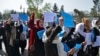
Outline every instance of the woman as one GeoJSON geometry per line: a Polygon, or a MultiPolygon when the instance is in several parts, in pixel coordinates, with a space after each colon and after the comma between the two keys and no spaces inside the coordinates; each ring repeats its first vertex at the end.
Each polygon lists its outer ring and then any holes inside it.
{"type": "Polygon", "coordinates": [[[57,42],[58,42],[57,39],[57,34],[62,30],[60,26],[56,26],[58,27],[51,27],[47,29],[43,36],[43,39],[42,39],[44,43],[45,51],[45,56],[60,56],[58,55],[57,42]]]}
{"type": "Polygon", "coordinates": [[[84,29],[85,25],[84,27],[84,20],[87,18],[83,18],[82,21],[83,22],[76,25],[74,35],[73,33],[74,37],[73,39],[75,42],[73,43],[76,43],[74,47],[71,49],[70,50],[68,53],[68,55],[72,54],[77,53],[77,56],[82,56],[83,55],[84,56],[83,47],[85,43],[85,34],[84,29]]]}
{"type": "Polygon", "coordinates": [[[34,20],[35,14],[33,12],[30,17],[30,18],[28,25],[29,29],[30,27],[30,31],[29,44],[28,50],[29,52],[29,56],[33,54],[32,52],[34,51],[34,45],[33,47],[34,43],[35,39],[34,41],[35,35],[35,31],[34,20]]]}
{"type": "MultiPolygon", "coordinates": [[[[62,41],[64,44],[64,49],[67,53],[68,56],[75,56],[77,54],[74,53],[75,51],[74,46],[75,48],[77,38],[75,38],[73,32],[74,34],[75,28],[70,28],[70,31],[63,36],[62,41]],[[73,50],[74,51],[69,51],[72,50],[73,48],[73,50]],[[71,53],[73,52],[73,54],[71,53]]],[[[76,27],[77,22],[75,20],[74,23],[76,27]]]]}
{"type": "Polygon", "coordinates": [[[23,56],[25,49],[25,48],[27,44],[27,34],[26,33],[27,27],[24,22],[22,22],[23,28],[23,32],[22,32],[20,37],[20,41],[21,53],[23,56]]]}
{"type": "Polygon", "coordinates": [[[92,48],[91,35],[91,28],[90,23],[88,18],[84,20],[85,31],[84,29],[84,31],[86,36],[85,38],[86,46],[85,44],[84,49],[86,56],[91,56],[92,54],[92,48]]]}
{"type": "Polygon", "coordinates": [[[100,40],[96,39],[99,38],[100,38],[100,28],[99,30],[100,22],[100,18],[97,19],[99,20],[96,20],[95,24],[92,30],[92,34],[93,32],[92,37],[93,46],[92,49],[92,56],[97,56],[99,52],[99,42],[97,46],[96,42],[100,41],[100,40]],[[95,44],[96,44],[96,45],[95,46],[95,44]]]}
{"type": "Polygon", "coordinates": [[[13,56],[13,53],[12,55],[11,50],[12,48],[10,44],[11,32],[12,28],[11,24],[12,22],[12,18],[9,18],[7,22],[7,24],[2,28],[6,31],[3,32],[6,34],[3,34],[4,41],[6,48],[6,49],[8,56],[13,56]]]}
{"type": "Polygon", "coordinates": [[[38,19],[40,20],[37,20],[35,28],[35,33],[36,31],[35,36],[35,40],[34,45],[35,49],[34,53],[35,52],[34,56],[45,56],[45,55],[44,52],[45,54],[44,49],[44,43],[42,41],[42,37],[41,35],[41,40],[39,37],[37,33],[40,31],[44,30],[43,23],[44,25],[43,19],[38,19]]]}
{"type": "Polygon", "coordinates": [[[15,56],[20,56],[20,50],[19,52],[20,42],[20,37],[23,30],[23,27],[21,23],[20,19],[18,19],[18,23],[17,21],[16,26],[14,25],[16,24],[12,25],[16,27],[15,31],[16,29],[16,35],[14,40],[13,38],[13,49],[14,47],[15,53],[13,53],[17,55],[15,56]]]}
{"type": "Polygon", "coordinates": [[[17,46],[18,46],[17,42],[15,42],[16,38],[16,27],[14,26],[14,22],[11,22],[11,33],[10,42],[10,46],[11,50],[10,48],[12,55],[12,56],[20,56],[19,49],[17,46]],[[16,44],[17,44],[17,45],[16,46],[16,44]],[[15,54],[16,54],[17,55],[15,55],[15,54]]]}

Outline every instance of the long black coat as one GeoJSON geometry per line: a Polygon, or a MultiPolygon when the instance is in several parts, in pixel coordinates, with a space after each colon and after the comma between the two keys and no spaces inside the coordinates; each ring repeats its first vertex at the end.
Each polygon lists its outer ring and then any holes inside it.
{"type": "Polygon", "coordinates": [[[44,45],[45,49],[45,56],[58,56],[58,53],[56,44],[53,44],[52,42],[56,36],[61,30],[61,27],[57,26],[59,27],[56,27],[53,31],[51,28],[50,32],[51,30],[51,34],[47,37],[49,38],[44,45]]]}
{"type": "Polygon", "coordinates": [[[20,39],[20,35],[23,31],[23,27],[24,26],[20,25],[16,27],[16,39],[20,39]]]}

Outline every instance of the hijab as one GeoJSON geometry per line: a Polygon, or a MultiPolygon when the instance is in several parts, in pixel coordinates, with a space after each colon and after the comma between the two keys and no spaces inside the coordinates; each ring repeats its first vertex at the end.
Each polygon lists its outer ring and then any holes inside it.
{"type": "Polygon", "coordinates": [[[42,27],[38,24],[40,24],[40,20],[43,20],[41,19],[39,20],[37,20],[36,24],[36,28],[39,30],[43,30],[45,28],[43,27],[42,27]]]}
{"type": "Polygon", "coordinates": [[[94,24],[94,26],[96,29],[100,31],[99,27],[100,26],[96,24],[99,23],[100,19],[97,19],[94,24]]]}
{"type": "Polygon", "coordinates": [[[29,28],[34,30],[34,20],[35,14],[33,12],[30,17],[30,19],[28,25],[29,28]]]}

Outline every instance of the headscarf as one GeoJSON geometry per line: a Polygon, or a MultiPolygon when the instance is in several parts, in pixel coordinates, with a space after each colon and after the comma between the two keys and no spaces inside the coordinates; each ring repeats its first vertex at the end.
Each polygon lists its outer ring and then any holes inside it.
{"type": "Polygon", "coordinates": [[[34,20],[35,14],[33,12],[32,15],[31,14],[30,19],[28,25],[29,28],[34,30],[34,20]]]}
{"type": "Polygon", "coordinates": [[[77,24],[75,29],[75,33],[79,33],[83,36],[85,37],[84,26],[84,24],[82,23],[78,23],[80,24],[77,24]]]}
{"type": "Polygon", "coordinates": [[[96,24],[99,23],[100,19],[99,17],[95,22],[94,24],[95,26],[94,27],[99,30],[99,26],[96,24]]]}
{"type": "Polygon", "coordinates": [[[38,24],[40,24],[40,20],[44,20],[42,19],[38,20],[37,20],[36,24],[36,28],[39,30],[43,30],[45,28],[43,27],[42,27],[38,24]]]}
{"type": "Polygon", "coordinates": [[[96,20],[92,20],[92,27],[95,27],[96,20]]]}

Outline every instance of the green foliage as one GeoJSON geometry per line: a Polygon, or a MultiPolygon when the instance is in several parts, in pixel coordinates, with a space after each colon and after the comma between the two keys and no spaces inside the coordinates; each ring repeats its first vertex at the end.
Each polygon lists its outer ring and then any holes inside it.
{"type": "Polygon", "coordinates": [[[79,11],[78,9],[74,9],[74,12],[78,15],[80,19],[84,17],[85,15],[83,11],[79,11]]]}
{"type": "Polygon", "coordinates": [[[78,9],[74,9],[74,13],[75,13],[79,22],[81,22],[81,20],[84,16],[85,18],[85,15],[83,11],[79,11],[78,9]]]}
{"type": "Polygon", "coordinates": [[[27,0],[28,10],[30,12],[34,12],[35,14],[35,18],[39,18],[40,15],[45,11],[51,10],[50,9],[51,6],[50,3],[46,3],[41,9],[39,7],[43,4],[43,0],[27,0]]]}
{"type": "Polygon", "coordinates": [[[94,5],[97,5],[99,1],[100,0],[93,0],[94,5]]]}
{"type": "Polygon", "coordinates": [[[91,7],[91,10],[90,15],[94,17],[100,16],[100,0],[93,0],[94,5],[92,9],[91,7]]]}
{"type": "Polygon", "coordinates": [[[93,8],[91,8],[91,10],[90,15],[94,17],[98,16],[97,15],[97,13],[95,9],[93,8]]]}
{"type": "Polygon", "coordinates": [[[5,13],[2,15],[3,19],[8,19],[10,17],[10,13],[5,13]]]}
{"type": "Polygon", "coordinates": [[[49,11],[51,10],[51,4],[50,3],[46,3],[42,9],[41,8],[42,12],[49,11]]]}

